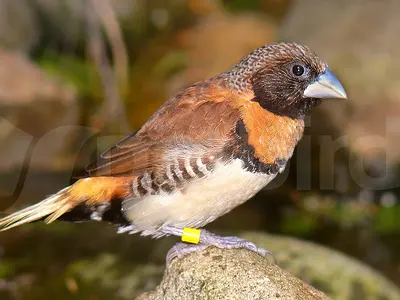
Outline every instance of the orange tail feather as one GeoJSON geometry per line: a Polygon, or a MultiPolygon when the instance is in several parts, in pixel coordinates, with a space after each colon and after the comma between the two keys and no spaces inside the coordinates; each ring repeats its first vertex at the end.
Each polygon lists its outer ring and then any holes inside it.
{"type": "Polygon", "coordinates": [[[87,205],[94,205],[117,198],[122,198],[127,196],[129,189],[127,184],[127,178],[98,177],[94,178],[82,179],[78,181],[73,185],[66,188],[38,203],[16,212],[10,215],[0,219],[0,231],[4,231],[21,225],[46,218],[44,221],[47,223],[51,223],[80,204],[84,203],[87,205]]]}

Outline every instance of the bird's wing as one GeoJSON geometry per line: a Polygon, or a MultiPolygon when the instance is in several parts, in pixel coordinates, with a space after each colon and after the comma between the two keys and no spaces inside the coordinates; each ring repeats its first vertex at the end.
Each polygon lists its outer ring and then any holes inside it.
{"type": "Polygon", "coordinates": [[[178,156],[183,155],[213,155],[221,151],[232,141],[236,124],[240,116],[239,110],[235,107],[232,92],[226,90],[207,83],[201,83],[193,86],[167,101],[140,130],[134,135],[129,136],[119,142],[100,156],[98,160],[86,168],[86,176],[90,177],[103,176],[120,176],[139,175],[154,168],[163,167],[167,159],[176,159],[180,157],[171,157],[174,153],[178,156]]]}

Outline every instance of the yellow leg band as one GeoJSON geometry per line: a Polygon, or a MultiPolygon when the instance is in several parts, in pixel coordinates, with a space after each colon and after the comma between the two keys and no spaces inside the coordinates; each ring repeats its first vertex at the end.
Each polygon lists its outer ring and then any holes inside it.
{"type": "Polygon", "coordinates": [[[181,239],[183,243],[184,242],[198,244],[200,240],[200,234],[201,230],[199,229],[185,227],[183,230],[181,239]]]}

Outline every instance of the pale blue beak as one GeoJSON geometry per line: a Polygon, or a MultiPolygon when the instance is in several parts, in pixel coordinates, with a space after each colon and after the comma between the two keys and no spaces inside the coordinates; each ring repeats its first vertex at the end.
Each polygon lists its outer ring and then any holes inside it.
{"type": "Polygon", "coordinates": [[[315,81],[308,85],[308,86],[304,92],[303,98],[314,98],[323,99],[330,98],[347,99],[347,96],[343,86],[337,78],[331,71],[328,67],[325,72],[317,77],[315,81]]]}

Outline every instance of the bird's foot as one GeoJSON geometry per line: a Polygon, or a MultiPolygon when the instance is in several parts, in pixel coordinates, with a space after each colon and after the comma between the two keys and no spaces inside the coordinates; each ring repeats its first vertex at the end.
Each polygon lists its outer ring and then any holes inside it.
{"type": "Polygon", "coordinates": [[[210,246],[212,245],[221,248],[225,249],[240,248],[245,248],[249,250],[257,253],[265,257],[267,254],[271,254],[271,252],[265,249],[257,247],[255,244],[245,239],[234,236],[220,236],[203,229],[200,236],[200,243],[210,246]]]}
{"type": "Polygon", "coordinates": [[[173,259],[177,258],[181,258],[193,252],[195,252],[206,248],[209,245],[199,244],[198,244],[176,243],[169,251],[168,251],[166,259],[166,263],[167,267],[169,266],[173,259]]]}
{"type": "Polygon", "coordinates": [[[265,257],[267,254],[271,254],[271,252],[265,249],[257,247],[254,243],[238,237],[232,236],[219,236],[201,228],[199,242],[200,243],[196,244],[179,243],[173,246],[169,251],[167,255],[167,267],[174,258],[180,258],[189,254],[193,252],[201,250],[210,246],[215,246],[219,248],[225,249],[240,248],[245,248],[249,250],[257,253],[265,257]]]}

